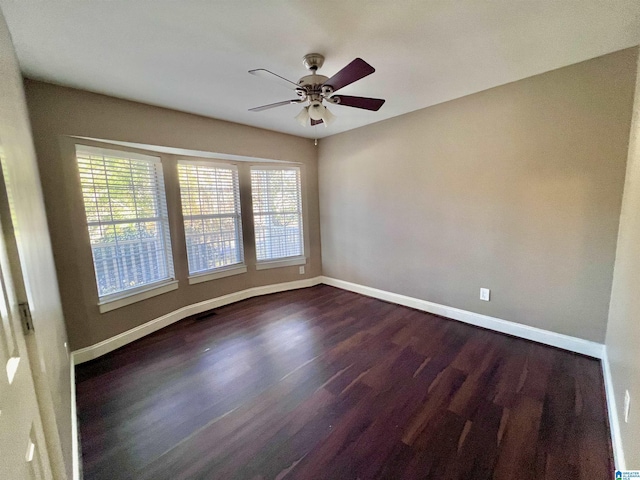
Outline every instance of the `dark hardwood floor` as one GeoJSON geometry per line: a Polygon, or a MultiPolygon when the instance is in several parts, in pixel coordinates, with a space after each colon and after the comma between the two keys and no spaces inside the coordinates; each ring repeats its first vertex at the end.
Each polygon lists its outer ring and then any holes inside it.
{"type": "Polygon", "coordinates": [[[85,479],[372,479],[607,479],[612,478],[613,466],[600,363],[595,360],[326,286],[321,286],[254,298],[215,310],[215,314],[201,319],[189,318],[89,363],[77,366],[77,397],[85,479]]]}

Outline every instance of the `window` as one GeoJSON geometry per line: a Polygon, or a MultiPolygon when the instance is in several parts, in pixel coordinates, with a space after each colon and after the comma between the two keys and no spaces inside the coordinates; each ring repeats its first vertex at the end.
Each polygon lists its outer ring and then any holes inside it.
{"type": "Polygon", "coordinates": [[[243,264],[243,249],[238,174],[237,168],[232,165],[222,165],[204,162],[180,161],[178,165],[179,177],[189,270],[190,275],[196,275],[243,264]]]}
{"type": "Polygon", "coordinates": [[[103,298],[124,292],[134,293],[144,287],[173,279],[173,271],[162,166],[159,158],[143,155],[77,145],[76,151],[99,297],[103,298]]]}
{"type": "Polygon", "coordinates": [[[283,168],[255,167],[251,170],[251,177],[257,261],[269,261],[303,255],[303,231],[300,172],[299,168],[283,168]]]}

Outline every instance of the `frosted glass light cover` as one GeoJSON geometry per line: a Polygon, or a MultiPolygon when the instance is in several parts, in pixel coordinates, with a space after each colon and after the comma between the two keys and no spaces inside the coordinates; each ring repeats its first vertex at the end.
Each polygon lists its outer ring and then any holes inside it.
{"type": "Polygon", "coordinates": [[[309,118],[308,107],[304,107],[300,112],[295,118],[302,126],[307,126],[309,122],[309,118]]]}
{"type": "Polygon", "coordinates": [[[332,123],[335,119],[335,115],[330,112],[327,107],[323,107],[322,115],[322,119],[325,126],[326,127],[332,123]]]}
{"type": "Polygon", "coordinates": [[[323,112],[326,108],[320,104],[313,104],[308,107],[308,109],[309,117],[314,120],[322,120],[323,116],[323,112]]]}

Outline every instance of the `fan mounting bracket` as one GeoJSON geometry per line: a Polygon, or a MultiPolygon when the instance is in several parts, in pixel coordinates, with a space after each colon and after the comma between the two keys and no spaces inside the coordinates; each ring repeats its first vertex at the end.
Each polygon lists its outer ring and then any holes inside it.
{"type": "Polygon", "coordinates": [[[302,60],[304,67],[314,72],[321,68],[324,62],[324,56],[320,54],[316,53],[311,53],[304,56],[302,60]]]}

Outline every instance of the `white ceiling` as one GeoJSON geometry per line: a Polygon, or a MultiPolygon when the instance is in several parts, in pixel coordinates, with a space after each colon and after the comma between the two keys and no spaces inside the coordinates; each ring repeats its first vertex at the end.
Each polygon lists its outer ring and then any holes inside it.
{"type": "Polygon", "coordinates": [[[222,0],[32,1],[0,0],[0,6],[7,20],[24,74],[28,77],[138,101],[311,138],[321,138],[611,52],[640,43],[640,0],[422,0],[418,1],[332,0],[222,0]],[[301,108],[295,104],[257,113],[246,110],[254,106],[295,98],[292,92],[275,83],[247,74],[249,69],[266,68],[294,81],[307,73],[300,60],[305,53],[322,52],[327,59],[320,73],[330,76],[356,57],[361,57],[377,69],[374,74],[341,90],[343,94],[385,98],[387,102],[378,113],[340,106],[330,108],[339,117],[331,127],[301,127],[293,118],[301,108]]]}

